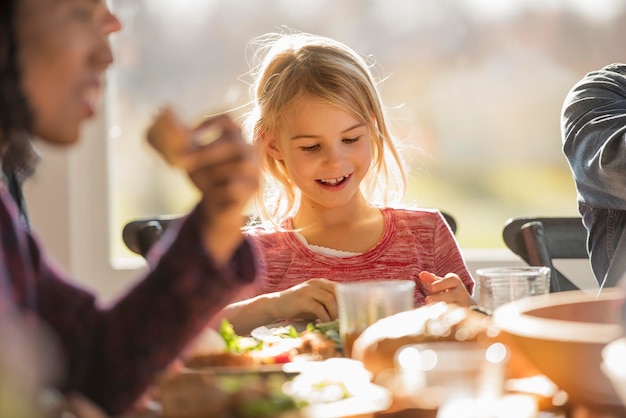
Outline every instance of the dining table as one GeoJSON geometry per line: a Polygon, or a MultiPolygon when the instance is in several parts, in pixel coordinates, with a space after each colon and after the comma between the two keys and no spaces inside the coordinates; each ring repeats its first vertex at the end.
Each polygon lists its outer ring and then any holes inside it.
{"type": "MultiPolygon", "coordinates": [[[[600,407],[587,404],[577,403],[569,399],[568,395],[531,363],[525,362],[517,362],[516,377],[505,379],[505,391],[498,400],[497,418],[619,418],[626,417],[626,410],[620,407],[600,407]],[[533,404],[528,415],[523,415],[521,405],[525,406],[533,404]]],[[[441,410],[420,405],[419,398],[401,388],[397,369],[390,372],[385,379],[375,374],[370,375],[371,383],[382,388],[390,393],[390,401],[384,409],[352,414],[337,414],[338,418],[463,418],[455,415],[443,415],[441,410]]],[[[240,376],[258,375],[262,379],[278,374],[287,381],[294,380],[301,374],[306,373],[307,367],[297,366],[307,364],[313,369],[319,369],[326,362],[333,360],[359,362],[364,368],[364,363],[344,356],[342,351],[338,350],[329,359],[298,362],[289,361],[282,365],[274,364],[253,368],[242,367],[239,371],[228,370],[227,377],[236,379],[240,376]]],[[[171,418],[161,414],[157,408],[117,418],[171,418]]],[[[330,375],[339,379],[350,373],[344,371],[339,367],[331,368],[330,375]]],[[[217,377],[221,376],[220,368],[207,367],[201,371],[217,377]]],[[[332,414],[326,412],[321,416],[303,414],[302,418],[333,418],[332,414]]],[[[258,339],[260,334],[272,337],[271,333],[273,324],[266,327],[261,327],[266,334],[260,333],[254,334],[258,339]]],[[[510,374],[509,368],[506,375],[510,374]]]]}
{"type": "MultiPolygon", "coordinates": [[[[344,415],[336,418],[437,418],[437,410],[433,410],[423,409],[412,405],[410,401],[404,400],[394,399],[394,404],[386,410],[371,413],[355,415],[344,415]]],[[[570,404],[540,409],[533,418],[623,418],[624,415],[607,411],[596,410],[584,405],[568,405],[570,404]]],[[[143,411],[124,415],[114,418],[168,418],[161,414],[157,409],[150,411],[143,411]]]]}
{"type": "MultiPolygon", "coordinates": [[[[531,418],[621,418],[625,416],[620,412],[605,410],[599,410],[589,406],[571,404],[565,401],[560,404],[556,398],[560,396],[562,400],[564,394],[556,392],[553,399],[544,395],[539,395],[535,393],[522,393],[521,396],[526,397],[531,401],[537,402],[537,412],[531,418]]],[[[363,414],[347,415],[339,415],[336,417],[349,418],[439,418],[437,409],[425,409],[415,404],[414,400],[406,396],[392,392],[391,404],[387,409],[363,414]]],[[[158,408],[125,415],[115,418],[170,418],[161,414],[158,408]]],[[[511,411],[511,415],[504,413],[498,417],[518,417],[517,411],[511,411]]],[[[294,375],[290,373],[286,378],[290,378],[294,375]]],[[[305,415],[298,418],[310,418],[305,415]]],[[[518,391],[513,395],[521,395],[518,391]]],[[[265,374],[268,376],[274,372],[265,374]]],[[[243,375],[247,373],[242,370],[243,375]]]]}

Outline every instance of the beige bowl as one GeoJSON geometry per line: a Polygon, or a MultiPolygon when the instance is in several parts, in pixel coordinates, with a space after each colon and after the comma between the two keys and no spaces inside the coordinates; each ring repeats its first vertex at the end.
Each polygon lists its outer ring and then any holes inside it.
{"type": "Polygon", "coordinates": [[[510,335],[519,347],[541,372],[547,376],[562,389],[568,393],[570,401],[575,404],[579,403],[598,409],[617,410],[620,416],[626,416],[621,400],[608,379],[601,370],[602,350],[607,344],[623,335],[623,329],[621,325],[621,309],[626,295],[622,289],[613,288],[603,291],[599,296],[581,291],[571,291],[535,296],[512,302],[502,306],[495,311],[493,317],[495,325],[504,332],[510,335]]]}

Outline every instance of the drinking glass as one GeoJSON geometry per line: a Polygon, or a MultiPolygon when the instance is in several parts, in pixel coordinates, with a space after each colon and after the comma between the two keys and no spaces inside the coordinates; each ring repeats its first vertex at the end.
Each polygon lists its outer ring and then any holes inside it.
{"type": "Polygon", "coordinates": [[[491,314],[498,307],[506,303],[526,297],[548,293],[550,289],[550,268],[539,266],[523,266],[521,267],[502,267],[484,268],[476,270],[478,293],[478,302],[482,309],[491,314]]]}
{"type": "Polygon", "coordinates": [[[342,340],[344,356],[350,357],[353,344],[357,337],[370,325],[382,318],[414,308],[414,295],[415,283],[411,280],[373,280],[368,281],[345,283],[339,283],[336,288],[340,332],[342,340]]]}
{"type": "Polygon", "coordinates": [[[461,342],[457,341],[440,341],[411,344],[398,349],[395,356],[395,367],[399,382],[399,392],[411,399],[417,407],[424,410],[437,411],[445,405],[462,402],[475,410],[491,408],[496,400],[500,399],[504,392],[506,365],[509,355],[507,347],[500,343],[461,342]]]}

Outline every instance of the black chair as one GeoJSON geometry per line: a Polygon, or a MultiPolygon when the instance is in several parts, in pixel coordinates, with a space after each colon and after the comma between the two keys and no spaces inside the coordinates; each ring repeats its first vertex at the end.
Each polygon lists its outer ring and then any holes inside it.
{"type": "Polygon", "coordinates": [[[172,216],[165,215],[158,217],[137,219],[127,223],[124,227],[122,233],[122,237],[123,241],[128,248],[135,253],[140,255],[145,258],[152,247],[162,236],[169,224],[180,218],[179,216],[171,215],[172,216]]]}
{"type": "Polygon", "coordinates": [[[579,288],[553,266],[553,259],[589,259],[586,245],[587,237],[587,232],[580,217],[518,217],[509,219],[506,223],[503,230],[503,239],[508,248],[531,266],[546,266],[551,268],[551,292],[555,292],[571,290],[575,290],[579,288]]]}
{"type": "Polygon", "coordinates": [[[441,213],[449,226],[452,232],[456,235],[457,227],[457,223],[454,217],[448,213],[446,212],[441,211],[441,213]]]}
{"type": "MultiPolygon", "coordinates": [[[[128,222],[124,227],[122,233],[122,237],[123,241],[128,248],[135,253],[145,258],[152,247],[161,237],[170,223],[180,218],[180,216],[172,215],[163,215],[163,216],[139,219],[128,222]]],[[[451,215],[445,212],[441,212],[445,220],[448,224],[453,233],[456,233],[457,225],[455,218],[451,215]]]]}

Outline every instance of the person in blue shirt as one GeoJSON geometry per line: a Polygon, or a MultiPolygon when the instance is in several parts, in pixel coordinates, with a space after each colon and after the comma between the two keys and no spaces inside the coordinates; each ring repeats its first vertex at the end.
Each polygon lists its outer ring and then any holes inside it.
{"type": "Polygon", "coordinates": [[[626,272],[626,64],[615,63],[598,70],[590,72],[575,84],[564,100],[561,117],[561,127],[563,150],[571,169],[577,190],[578,207],[584,224],[588,231],[588,250],[593,273],[601,287],[615,286],[626,272]]]}

